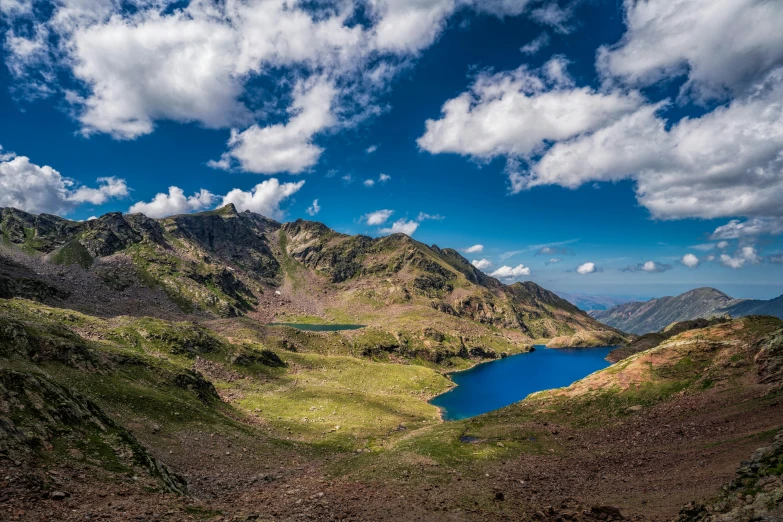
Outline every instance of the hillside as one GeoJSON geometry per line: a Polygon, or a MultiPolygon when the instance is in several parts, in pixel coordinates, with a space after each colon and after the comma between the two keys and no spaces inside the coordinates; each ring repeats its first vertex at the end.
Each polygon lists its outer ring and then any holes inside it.
{"type": "MultiPolygon", "coordinates": [[[[634,302],[619,305],[604,311],[593,311],[589,312],[592,317],[603,323],[626,332],[640,335],[661,330],[673,323],[700,318],[708,318],[715,315],[722,315],[728,313],[733,316],[744,316],[756,313],[752,309],[744,310],[742,305],[745,301],[733,298],[715,289],[706,287],[695,289],[674,297],[669,296],[642,302],[634,302]]],[[[783,317],[781,313],[769,313],[779,317],[783,317]]],[[[758,302],[760,306],[764,301],[758,302]]]]}
{"type": "Polygon", "coordinates": [[[623,339],[618,332],[603,325],[558,296],[531,282],[506,285],[480,272],[455,250],[425,245],[399,233],[379,238],[341,235],[320,223],[300,220],[285,225],[251,212],[238,213],[232,204],[218,210],[154,220],[142,215],[109,214],[84,222],[74,222],[50,215],[33,215],[10,208],[0,209],[0,228],[3,246],[0,250],[0,298],[22,297],[99,316],[142,315],[170,319],[186,317],[200,322],[248,316],[263,325],[269,322],[356,323],[369,326],[362,333],[338,333],[348,343],[356,343],[359,336],[381,339],[367,352],[393,352],[408,358],[460,365],[459,358],[492,357],[526,350],[536,342],[581,333],[612,341],[623,339]]]}
{"type": "MultiPolygon", "coordinates": [[[[469,420],[444,423],[426,400],[452,386],[439,372],[425,366],[364,357],[329,335],[306,334],[292,339],[302,351],[271,337],[253,340],[253,325],[242,318],[227,335],[192,322],[126,316],[98,317],[20,299],[0,300],[0,462],[5,470],[0,499],[6,512],[21,513],[20,520],[59,519],[143,520],[159,518],[166,520],[511,520],[667,520],[693,499],[701,504],[716,496],[739,463],[757,447],[769,443],[782,424],[781,394],[783,322],[772,318],[747,318],[683,333],[563,389],[538,393],[519,403],[469,420]]],[[[774,486],[781,469],[764,456],[748,485],[774,486]]],[[[768,513],[762,489],[753,489],[755,515],[768,513]]],[[[731,504],[716,502],[704,508],[721,514],[731,504]]]]}

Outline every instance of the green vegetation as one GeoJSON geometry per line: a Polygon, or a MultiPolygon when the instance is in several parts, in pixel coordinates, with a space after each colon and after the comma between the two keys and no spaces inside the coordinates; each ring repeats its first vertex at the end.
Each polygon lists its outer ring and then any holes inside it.
{"type": "Polygon", "coordinates": [[[78,265],[85,269],[89,269],[92,265],[94,261],[91,255],[80,241],[73,240],[54,252],[51,258],[52,263],[63,265],[78,265]]]}

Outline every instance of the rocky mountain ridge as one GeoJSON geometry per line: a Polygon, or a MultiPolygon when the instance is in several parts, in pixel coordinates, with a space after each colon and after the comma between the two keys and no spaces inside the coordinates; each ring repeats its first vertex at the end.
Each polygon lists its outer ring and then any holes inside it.
{"type": "Polygon", "coordinates": [[[670,296],[654,299],[644,302],[634,302],[622,304],[603,311],[595,310],[588,312],[591,316],[605,324],[629,333],[640,335],[659,331],[674,323],[696,319],[725,315],[740,317],[751,315],[771,315],[783,319],[783,296],[768,301],[762,300],[735,299],[720,291],[713,288],[704,287],[694,289],[677,296],[670,296]]]}
{"type": "Polygon", "coordinates": [[[392,352],[412,343],[420,355],[426,345],[441,353],[439,360],[474,349],[489,356],[525,350],[534,343],[580,334],[581,343],[602,344],[622,340],[622,333],[601,324],[555,294],[531,282],[504,284],[480,271],[454,249],[425,245],[401,233],[378,238],[343,235],[318,222],[299,220],[283,224],[251,212],[238,212],[232,204],[213,211],[152,219],[140,214],[111,213],[85,222],[75,222],[48,214],[34,215],[10,208],[0,209],[1,234],[0,296],[23,297],[99,315],[125,314],[161,317],[192,316],[207,320],[248,315],[264,323],[275,320],[290,322],[359,323],[389,334],[396,341],[381,343],[392,352]],[[437,341],[424,332],[435,329],[437,341]]]}

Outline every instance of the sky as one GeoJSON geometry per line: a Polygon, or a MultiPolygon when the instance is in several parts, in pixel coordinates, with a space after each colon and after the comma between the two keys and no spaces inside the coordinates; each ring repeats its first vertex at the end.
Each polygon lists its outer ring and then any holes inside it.
{"type": "Polygon", "coordinates": [[[377,236],[401,231],[425,243],[458,249],[480,269],[506,282],[532,280],[554,291],[649,297],[675,294],[700,286],[713,286],[733,296],[768,299],[783,292],[783,3],[769,0],[188,0],[0,0],[0,30],[3,34],[0,73],[0,205],[83,220],[111,211],[142,212],[153,217],[212,209],[228,203],[281,220],[314,219],[344,233],[377,236]]]}

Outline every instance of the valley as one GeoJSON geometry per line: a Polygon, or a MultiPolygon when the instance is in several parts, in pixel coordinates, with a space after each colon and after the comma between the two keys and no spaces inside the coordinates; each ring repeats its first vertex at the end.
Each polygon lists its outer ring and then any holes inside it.
{"type": "Polygon", "coordinates": [[[339,234],[316,222],[281,223],[226,207],[210,212],[153,220],[141,215],[110,214],[84,223],[2,209],[0,260],[0,460],[3,478],[0,501],[10,520],[577,520],[708,520],[736,508],[735,521],[750,513],[778,517],[783,490],[777,463],[783,456],[775,437],[783,423],[783,322],[773,317],[751,316],[674,330],[643,349],[616,353],[614,365],[602,360],[610,347],[635,339],[602,323],[532,282],[507,285],[482,273],[454,250],[425,245],[399,233],[377,239],[339,234]],[[446,421],[430,401],[455,387],[448,373],[554,356],[558,370],[576,345],[600,351],[594,369],[543,387],[561,386],[476,416],[446,421]],[[742,505],[717,498],[742,462],[761,446],[768,447],[743,493],[742,505]]]}

